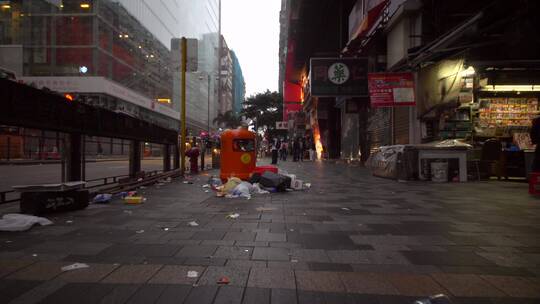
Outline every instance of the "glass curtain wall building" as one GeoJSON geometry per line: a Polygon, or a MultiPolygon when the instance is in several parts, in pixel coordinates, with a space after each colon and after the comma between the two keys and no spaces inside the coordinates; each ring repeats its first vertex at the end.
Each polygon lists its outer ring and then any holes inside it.
{"type": "Polygon", "coordinates": [[[238,58],[233,50],[230,51],[233,63],[233,110],[237,115],[241,112],[243,107],[243,103],[245,99],[245,83],[241,67],[238,58]]]}
{"type": "Polygon", "coordinates": [[[179,100],[172,91],[174,85],[170,46],[171,38],[184,36],[198,39],[199,71],[188,74],[188,124],[191,129],[206,129],[207,124],[216,116],[217,91],[219,11],[219,0],[163,0],[159,1],[145,0],[14,0],[5,2],[0,9],[0,59],[0,66],[12,70],[24,80],[62,92],[86,93],[83,100],[98,106],[120,111],[173,128],[178,128],[179,104],[172,102],[179,100]]]}

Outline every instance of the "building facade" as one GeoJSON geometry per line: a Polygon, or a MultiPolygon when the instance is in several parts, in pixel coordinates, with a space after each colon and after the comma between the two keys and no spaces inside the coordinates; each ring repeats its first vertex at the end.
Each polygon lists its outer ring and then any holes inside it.
{"type": "Polygon", "coordinates": [[[303,108],[307,129],[317,127],[328,157],[366,160],[372,150],[384,145],[425,143],[445,139],[460,139],[476,144],[476,139],[486,138],[488,132],[511,138],[518,132],[526,132],[538,103],[534,83],[538,83],[538,51],[540,42],[533,30],[539,22],[532,12],[538,10],[538,2],[527,0],[513,2],[497,1],[468,1],[438,2],[418,0],[351,0],[310,2],[306,0],[289,0],[287,44],[282,43],[280,53],[285,53],[284,100],[301,100],[303,108]],[[334,96],[317,97],[310,94],[310,59],[317,57],[340,57],[363,58],[367,60],[366,73],[406,73],[413,76],[415,105],[397,105],[381,107],[373,104],[368,95],[354,98],[334,96]],[[294,85],[302,86],[302,92],[296,93],[294,85]],[[500,108],[514,109],[504,111],[500,108]]]}
{"type": "Polygon", "coordinates": [[[231,52],[226,42],[225,38],[221,35],[221,45],[222,47],[220,64],[221,62],[220,71],[220,90],[219,109],[219,113],[222,114],[233,110],[233,60],[231,52]]]}
{"type": "Polygon", "coordinates": [[[245,99],[245,94],[246,90],[245,83],[240,62],[238,58],[233,50],[230,51],[233,62],[233,110],[236,115],[240,114],[243,108],[243,104],[245,99]]]}

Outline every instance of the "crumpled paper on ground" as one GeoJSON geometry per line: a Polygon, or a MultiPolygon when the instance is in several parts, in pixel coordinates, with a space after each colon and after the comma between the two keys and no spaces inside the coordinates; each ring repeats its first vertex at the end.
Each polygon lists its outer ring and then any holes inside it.
{"type": "Polygon", "coordinates": [[[25,231],[31,228],[33,225],[38,224],[44,226],[53,224],[53,222],[45,218],[30,215],[20,214],[5,214],[0,221],[0,231],[25,231]]]}

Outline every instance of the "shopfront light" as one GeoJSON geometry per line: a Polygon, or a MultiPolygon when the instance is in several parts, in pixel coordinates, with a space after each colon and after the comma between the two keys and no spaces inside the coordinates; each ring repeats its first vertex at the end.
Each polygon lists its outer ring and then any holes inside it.
{"type": "Polygon", "coordinates": [[[84,9],[88,9],[90,8],[90,4],[86,3],[82,3],[81,2],[80,7],[84,9]]]}
{"type": "Polygon", "coordinates": [[[161,103],[165,103],[169,104],[171,103],[171,99],[169,98],[157,98],[156,100],[161,103]]]}
{"type": "Polygon", "coordinates": [[[64,97],[70,102],[72,102],[74,99],[73,95],[69,94],[64,94],[64,97]]]}
{"type": "Polygon", "coordinates": [[[5,4],[1,5],[2,10],[3,9],[7,9],[6,10],[11,8],[10,4],[5,4]]]}
{"type": "Polygon", "coordinates": [[[488,85],[484,87],[483,86],[482,91],[503,92],[525,92],[540,91],[540,85],[488,85]]]}

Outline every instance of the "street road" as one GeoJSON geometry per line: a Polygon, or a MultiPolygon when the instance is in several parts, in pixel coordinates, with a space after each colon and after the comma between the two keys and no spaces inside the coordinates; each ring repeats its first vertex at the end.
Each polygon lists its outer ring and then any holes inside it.
{"type": "MultiPolygon", "coordinates": [[[[11,187],[15,185],[51,183],[57,183],[61,181],[61,164],[44,164],[42,165],[4,165],[0,166],[0,191],[11,190],[11,187]]],[[[90,162],[86,164],[86,179],[93,179],[103,177],[128,174],[128,160],[120,160],[116,161],[90,162]]],[[[147,171],[158,170],[162,169],[162,159],[148,159],[141,162],[142,170],[147,171]]]]}

